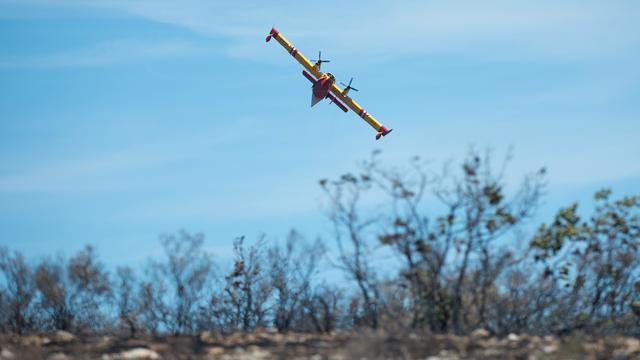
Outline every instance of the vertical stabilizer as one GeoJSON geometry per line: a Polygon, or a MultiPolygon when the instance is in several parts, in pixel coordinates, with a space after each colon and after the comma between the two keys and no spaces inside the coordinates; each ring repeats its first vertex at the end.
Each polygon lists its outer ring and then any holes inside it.
{"type": "Polygon", "coordinates": [[[323,99],[318,97],[317,97],[312,93],[311,103],[311,107],[312,107],[320,101],[323,99]]]}

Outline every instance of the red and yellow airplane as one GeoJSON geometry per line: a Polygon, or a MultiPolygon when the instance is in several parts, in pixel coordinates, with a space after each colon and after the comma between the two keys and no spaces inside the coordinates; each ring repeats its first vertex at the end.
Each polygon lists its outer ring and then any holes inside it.
{"type": "Polygon", "coordinates": [[[346,87],[342,90],[335,82],[335,76],[328,72],[324,73],[320,71],[321,64],[330,60],[322,60],[320,51],[317,59],[314,64],[309,60],[296,48],[276,29],[272,28],[266,39],[268,43],[272,38],[278,41],[285,49],[290,54],[306,69],[301,73],[313,84],[312,89],[312,99],[311,106],[313,106],[322,99],[328,98],[345,112],[349,112],[347,106],[354,112],[363,119],[377,131],[376,139],[389,134],[392,130],[387,128],[379,123],[373,116],[366,111],[356,102],[348,96],[349,90],[359,91],[351,86],[352,78],[348,84],[342,84],[346,87]]]}

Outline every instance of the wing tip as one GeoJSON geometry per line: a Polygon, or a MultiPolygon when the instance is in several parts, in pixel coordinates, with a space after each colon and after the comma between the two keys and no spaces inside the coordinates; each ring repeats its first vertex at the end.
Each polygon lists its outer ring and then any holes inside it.
{"type": "Polygon", "coordinates": [[[391,132],[393,131],[393,129],[389,129],[387,130],[383,125],[380,129],[380,130],[376,135],[376,140],[378,140],[382,137],[386,136],[387,135],[391,132]]]}

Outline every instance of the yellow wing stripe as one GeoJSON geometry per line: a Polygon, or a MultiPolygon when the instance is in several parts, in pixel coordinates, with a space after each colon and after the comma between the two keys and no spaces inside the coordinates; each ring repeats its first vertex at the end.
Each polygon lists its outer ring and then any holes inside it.
{"type": "Polygon", "coordinates": [[[371,115],[362,108],[356,101],[352,99],[348,96],[343,94],[343,90],[338,86],[334,83],[330,91],[335,95],[355,113],[367,122],[371,126],[377,131],[381,131],[382,125],[371,115]]]}
{"type": "Polygon", "coordinates": [[[321,78],[322,74],[313,63],[312,63],[296,48],[282,35],[278,32],[272,36],[284,47],[286,51],[290,53],[303,67],[317,78],[321,78]]]}

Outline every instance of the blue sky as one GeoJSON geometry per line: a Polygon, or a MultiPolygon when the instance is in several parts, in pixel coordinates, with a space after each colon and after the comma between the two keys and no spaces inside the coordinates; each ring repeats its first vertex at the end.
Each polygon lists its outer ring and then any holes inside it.
{"type": "Polygon", "coordinates": [[[375,149],[382,149],[385,163],[401,164],[414,155],[439,161],[462,159],[470,145],[493,148],[499,156],[513,145],[515,156],[508,173],[513,184],[525,173],[546,165],[550,174],[547,200],[541,214],[548,216],[559,206],[574,200],[586,201],[597,188],[610,185],[618,194],[640,191],[640,5],[635,1],[352,1],[294,2],[5,0],[0,2],[0,242],[34,257],[61,251],[74,252],[87,242],[96,245],[103,259],[112,265],[136,262],[158,254],[157,235],[182,229],[206,234],[209,248],[224,257],[230,253],[233,237],[244,234],[251,238],[263,232],[272,238],[281,238],[294,226],[309,237],[329,234],[318,178],[337,176],[354,168],[375,149]],[[374,132],[354,114],[344,114],[328,102],[310,109],[309,85],[297,63],[276,43],[265,43],[264,38],[273,24],[311,59],[319,48],[331,62],[324,67],[345,82],[353,75],[359,103],[395,132],[381,141],[374,141],[374,132]]]}

